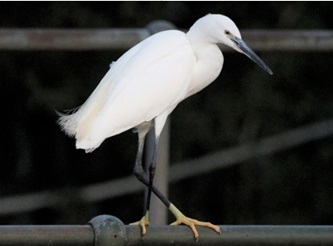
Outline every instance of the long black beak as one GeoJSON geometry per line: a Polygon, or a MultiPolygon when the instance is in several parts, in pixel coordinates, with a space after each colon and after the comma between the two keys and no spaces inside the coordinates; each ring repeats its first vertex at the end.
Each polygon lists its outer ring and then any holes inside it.
{"type": "Polygon", "coordinates": [[[231,39],[240,50],[253,61],[264,70],[271,75],[273,74],[273,73],[270,68],[266,65],[264,61],[257,56],[254,52],[243,40],[236,37],[231,38],[231,39]]]}

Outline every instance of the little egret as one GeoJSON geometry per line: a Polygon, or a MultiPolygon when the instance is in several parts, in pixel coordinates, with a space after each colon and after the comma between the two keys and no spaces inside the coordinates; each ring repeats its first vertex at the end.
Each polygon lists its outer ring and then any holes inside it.
{"type": "Polygon", "coordinates": [[[146,232],[146,227],[149,223],[149,211],[150,195],[153,191],[175,216],[176,220],[172,225],[184,224],[189,226],[197,240],[199,235],[195,226],[205,226],[211,228],[220,234],[220,228],[208,222],[202,222],[187,217],[176,208],[153,184],[156,162],[156,156],[160,135],[168,116],[179,103],[188,97],[200,91],[214,81],[221,72],[224,60],[222,53],[218,47],[218,43],[224,44],[247,56],[268,73],[273,74],[270,69],[247,45],[241,38],[240,32],[232,20],[221,14],[209,14],[196,21],[187,33],[176,30],[163,31],[149,37],[133,47],[111,65],[109,70],[85,103],[74,112],[60,115],[58,122],[65,133],[76,138],[76,148],[91,152],[98,147],[105,139],[133,128],[138,134],[138,148],[134,168],[134,173],[138,180],[148,187],[148,195],[144,215],[140,221],[133,223],[141,226],[143,236],[146,232]],[[142,165],[142,158],[145,136],[153,127],[155,132],[155,138],[153,155],[149,169],[149,176],[145,174],[142,165]]]}

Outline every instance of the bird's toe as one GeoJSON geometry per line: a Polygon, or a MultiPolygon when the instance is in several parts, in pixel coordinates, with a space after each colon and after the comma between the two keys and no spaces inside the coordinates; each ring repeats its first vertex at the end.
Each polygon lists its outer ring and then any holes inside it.
{"type": "Polygon", "coordinates": [[[196,228],[196,226],[201,226],[210,228],[214,230],[218,233],[220,234],[221,232],[220,227],[209,222],[204,222],[184,216],[180,216],[182,217],[178,217],[176,221],[171,224],[172,225],[178,225],[183,224],[189,226],[193,233],[195,239],[197,242],[199,238],[199,234],[196,228]]]}
{"type": "Polygon", "coordinates": [[[150,223],[148,215],[148,212],[141,218],[142,219],[136,222],[130,223],[130,225],[139,225],[141,228],[141,230],[142,238],[147,232],[146,226],[149,226],[150,223]]]}

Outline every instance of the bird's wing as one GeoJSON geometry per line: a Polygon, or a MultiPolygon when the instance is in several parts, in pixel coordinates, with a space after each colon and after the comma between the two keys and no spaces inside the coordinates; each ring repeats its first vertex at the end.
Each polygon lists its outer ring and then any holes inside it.
{"type": "Polygon", "coordinates": [[[77,108],[74,113],[70,114],[58,114],[61,116],[58,121],[58,122],[62,129],[66,134],[70,136],[74,136],[77,138],[79,134],[84,134],[85,131],[89,132],[89,129],[85,130],[85,126],[89,126],[103,106],[106,100],[108,95],[117,84],[118,80],[114,79],[115,75],[122,68],[120,68],[125,61],[130,59],[141,47],[143,42],[141,42],[133,47],[129,50],[116,62],[111,62],[109,70],[102,79],[98,85],[89,97],[84,104],[77,108]]]}
{"type": "Polygon", "coordinates": [[[191,80],[192,70],[195,63],[195,57],[189,42],[184,34],[178,31],[167,31],[153,36],[140,43],[140,45],[126,53],[116,62],[112,66],[109,71],[84,105],[86,113],[83,116],[76,129],[77,147],[82,148],[87,148],[99,144],[106,138],[120,133],[136,126],[146,121],[150,121],[160,114],[173,109],[179,102],[183,100],[186,94],[188,86],[191,80]]]}

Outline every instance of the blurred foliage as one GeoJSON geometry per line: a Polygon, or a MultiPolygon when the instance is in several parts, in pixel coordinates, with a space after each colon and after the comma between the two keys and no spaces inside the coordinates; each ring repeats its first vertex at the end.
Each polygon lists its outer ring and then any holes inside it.
{"type": "MultiPolygon", "coordinates": [[[[129,132],[108,139],[93,154],[87,155],[75,149],[74,141],[63,134],[55,122],[57,117],[54,111],[72,108],[82,104],[106,72],[111,61],[116,60],[124,50],[82,52],[56,51],[2,51],[0,56],[2,121],[1,122],[0,189],[2,196],[49,189],[64,189],[63,206],[0,218],[2,223],[86,223],[91,217],[104,213],[113,214],[127,223],[142,217],[143,194],[128,195],[94,204],[85,204],[75,197],[75,189],[82,185],[131,175],[136,151],[136,136],[129,132]]],[[[226,53],[223,71],[217,81],[201,92],[181,103],[173,113],[171,123],[171,161],[176,162],[201,156],[216,151],[283,132],[289,129],[332,118],[333,112],[332,54],[315,52],[303,53],[280,52],[259,54],[274,72],[274,76],[269,76],[244,56],[234,53],[226,53]]],[[[310,143],[276,154],[260,158],[212,173],[178,182],[170,186],[170,199],[190,216],[220,224],[333,224],[333,141],[329,138],[324,140],[310,143]]],[[[199,18],[209,13],[222,13],[233,19],[240,29],[332,29],[331,15],[333,4],[328,2],[94,2],[0,2],[0,28],[78,28],[143,27],[153,20],[166,18],[180,28],[188,28],[199,18]]]]}

